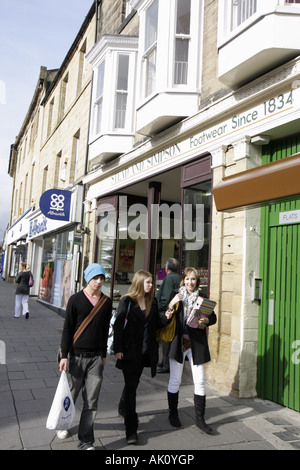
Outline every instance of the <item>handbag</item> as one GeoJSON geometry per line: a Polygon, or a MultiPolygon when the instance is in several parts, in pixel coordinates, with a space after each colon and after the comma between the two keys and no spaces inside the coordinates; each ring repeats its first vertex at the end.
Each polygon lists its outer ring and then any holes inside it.
{"type": "MultiPolygon", "coordinates": [[[[85,329],[95,316],[107,300],[109,298],[104,294],[102,294],[101,297],[97,303],[93,308],[89,314],[84,320],[76,331],[73,338],[73,346],[85,329]]],[[[58,350],[57,359],[58,364],[59,364],[61,359],[62,359],[62,350],[61,345],[58,350]]]]}
{"type": "Polygon", "coordinates": [[[30,272],[29,280],[28,283],[29,287],[33,287],[34,283],[34,279],[32,273],[30,272]]]}
{"type": "Polygon", "coordinates": [[[75,408],[68,382],[66,372],[63,370],[61,374],[55,394],[46,423],[46,428],[50,430],[66,430],[70,428],[75,416],[75,408]]]}
{"type": "Polygon", "coordinates": [[[157,340],[160,341],[168,343],[172,342],[175,336],[176,324],[176,316],[175,314],[178,309],[179,303],[176,303],[174,307],[174,312],[170,323],[158,331],[157,336],[157,340]]]}
{"type": "Polygon", "coordinates": [[[175,336],[176,322],[176,317],[174,313],[171,320],[171,321],[168,325],[160,329],[157,334],[157,339],[160,341],[168,343],[172,342],[175,336]]]}

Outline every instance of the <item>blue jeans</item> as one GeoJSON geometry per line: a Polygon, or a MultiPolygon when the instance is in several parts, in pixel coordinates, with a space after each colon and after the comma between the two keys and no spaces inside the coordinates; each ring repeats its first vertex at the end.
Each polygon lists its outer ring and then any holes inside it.
{"type": "Polygon", "coordinates": [[[103,378],[103,360],[101,356],[97,356],[90,358],[70,356],[68,375],[70,388],[74,404],[80,391],[82,391],[83,407],[81,414],[78,433],[79,443],[78,448],[81,449],[88,447],[94,443],[94,422],[97,412],[99,396],[103,378]]]}

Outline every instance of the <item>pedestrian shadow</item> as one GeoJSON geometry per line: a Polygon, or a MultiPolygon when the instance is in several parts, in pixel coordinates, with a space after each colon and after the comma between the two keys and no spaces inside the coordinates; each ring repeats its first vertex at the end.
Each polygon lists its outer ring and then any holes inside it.
{"type": "MultiPolygon", "coordinates": [[[[96,440],[98,439],[106,450],[130,450],[135,448],[140,450],[145,449],[150,449],[149,444],[153,448],[153,443],[157,443],[159,449],[169,450],[169,442],[173,446],[173,450],[177,449],[177,440],[180,433],[185,432],[185,439],[190,440],[196,445],[194,447],[197,451],[199,442],[202,438],[203,442],[207,435],[196,427],[195,418],[194,406],[186,406],[179,409],[179,415],[182,425],[180,428],[175,428],[170,425],[168,417],[168,410],[156,410],[138,411],[139,424],[138,431],[138,443],[134,446],[128,446],[125,435],[125,426],[121,417],[104,420],[100,418],[94,425],[95,435],[96,440]]],[[[217,435],[219,431],[215,430],[212,435],[217,435]]]]}

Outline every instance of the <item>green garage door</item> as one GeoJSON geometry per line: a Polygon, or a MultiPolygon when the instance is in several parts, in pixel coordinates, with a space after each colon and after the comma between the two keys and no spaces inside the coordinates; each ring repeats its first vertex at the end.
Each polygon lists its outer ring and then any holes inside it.
{"type": "MultiPolygon", "coordinates": [[[[282,201],[262,208],[261,227],[261,266],[260,271],[263,282],[262,298],[259,313],[258,364],[257,392],[260,397],[274,401],[295,410],[300,411],[300,195],[299,198],[289,201],[282,201]]],[[[293,138],[288,141],[272,144],[267,150],[263,158],[263,163],[268,163],[291,155],[300,152],[300,138],[293,138]]]]}

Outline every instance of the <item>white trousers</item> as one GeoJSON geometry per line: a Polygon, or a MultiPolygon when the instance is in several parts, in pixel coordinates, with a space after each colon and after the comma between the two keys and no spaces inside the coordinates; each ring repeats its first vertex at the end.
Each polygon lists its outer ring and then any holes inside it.
{"type": "Polygon", "coordinates": [[[17,294],[16,293],[15,300],[15,312],[14,316],[17,317],[19,317],[21,312],[20,311],[22,305],[22,315],[24,315],[28,312],[29,312],[28,302],[29,298],[29,295],[17,294]]]}
{"type": "Polygon", "coordinates": [[[203,396],[206,395],[205,382],[205,375],[204,364],[198,365],[194,365],[193,362],[191,347],[183,353],[183,362],[182,364],[178,362],[174,359],[169,358],[170,370],[170,377],[169,381],[168,390],[171,393],[177,393],[181,384],[183,368],[184,367],[185,357],[187,356],[190,363],[193,378],[194,386],[194,394],[203,396]]]}

